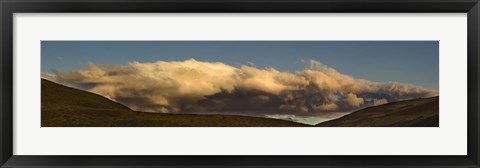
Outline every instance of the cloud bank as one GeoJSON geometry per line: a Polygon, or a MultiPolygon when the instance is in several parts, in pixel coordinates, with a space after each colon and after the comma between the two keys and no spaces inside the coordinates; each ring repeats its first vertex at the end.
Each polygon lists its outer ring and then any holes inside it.
{"type": "Polygon", "coordinates": [[[65,73],[53,70],[53,74],[42,74],[42,78],[48,79],[63,84],[96,93],[121,103],[135,110],[150,112],[190,113],[199,112],[246,113],[285,114],[306,114],[326,112],[345,112],[368,106],[421,97],[429,97],[438,95],[438,91],[410,85],[398,83],[382,83],[359,79],[343,74],[314,60],[310,61],[305,69],[296,73],[282,72],[272,68],[260,69],[249,65],[245,65],[238,68],[219,62],[204,62],[190,59],[185,61],[171,62],[160,61],[149,63],[132,62],[125,66],[88,64],[85,70],[72,70],[65,73]]]}

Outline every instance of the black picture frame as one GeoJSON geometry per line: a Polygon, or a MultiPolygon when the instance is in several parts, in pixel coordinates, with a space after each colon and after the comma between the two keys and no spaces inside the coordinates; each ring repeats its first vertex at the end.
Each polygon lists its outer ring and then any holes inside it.
{"type": "MultiPolygon", "coordinates": [[[[261,167],[393,167],[461,167],[470,168],[479,167],[479,117],[478,112],[479,56],[479,12],[480,6],[477,0],[0,0],[1,16],[1,56],[0,73],[1,85],[0,118],[1,122],[0,137],[0,164],[2,168],[21,167],[144,167],[261,167]],[[230,13],[352,13],[410,13],[467,13],[468,19],[468,155],[464,156],[35,156],[13,155],[13,127],[12,123],[13,105],[13,46],[13,13],[69,13],[145,13],[154,12],[163,13],[167,12],[230,13]]],[[[24,102],[27,106],[29,102],[24,102]]]]}

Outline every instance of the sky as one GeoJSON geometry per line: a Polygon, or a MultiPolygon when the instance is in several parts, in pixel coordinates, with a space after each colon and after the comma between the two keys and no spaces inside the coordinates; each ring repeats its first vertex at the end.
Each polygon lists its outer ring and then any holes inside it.
{"type": "Polygon", "coordinates": [[[221,62],[236,67],[247,65],[259,68],[274,68],[278,70],[293,73],[305,69],[309,60],[315,60],[335,69],[341,73],[349,75],[355,78],[378,82],[399,82],[438,90],[439,80],[439,41],[42,41],[41,56],[41,73],[51,73],[53,69],[63,72],[71,70],[85,69],[88,62],[96,64],[126,65],[130,62],[181,61],[187,60],[192,58],[199,61],[208,62],[221,62]]]}

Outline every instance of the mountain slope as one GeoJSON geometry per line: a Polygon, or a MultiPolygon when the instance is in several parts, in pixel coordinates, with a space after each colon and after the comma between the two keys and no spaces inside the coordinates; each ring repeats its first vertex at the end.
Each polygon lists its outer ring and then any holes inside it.
{"type": "Polygon", "coordinates": [[[41,126],[44,127],[286,127],[309,126],[308,125],[282,120],[252,117],[228,115],[173,114],[148,113],[142,112],[136,112],[121,104],[96,94],[64,86],[44,79],[41,79],[41,126]]]}
{"type": "Polygon", "coordinates": [[[322,127],[439,127],[439,96],[429,98],[415,99],[397,102],[366,108],[349,114],[339,118],[321,123],[316,125],[322,127]]]}

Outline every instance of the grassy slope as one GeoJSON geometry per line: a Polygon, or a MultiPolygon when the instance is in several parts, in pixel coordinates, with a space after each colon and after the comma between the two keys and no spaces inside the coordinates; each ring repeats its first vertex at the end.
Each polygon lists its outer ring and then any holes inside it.
{"type": "Polygon", "coordinates": [[[185,114],[164,114],[154,113],[136,112],[121,104],[117,103],[99,95],[72,88],[66,87],[47,80],[42,79],[41,84],[41,123],[42,127],[165,127],[219,127],[223,126],[234,127],[285,127],[308,126],[303,124],[288,121],[273,119],[251,117],[228,115],[207,115],[185,114]]]}
{"type": "Polygon", "coordinates": [[[439,127],[439,96],[436,97],[409,100],[397,102],[366,108],[344,116],[340,118],[318,124],[317,126],[321,126],[326,127],[330,126],[339,127],[439,127]]]}

